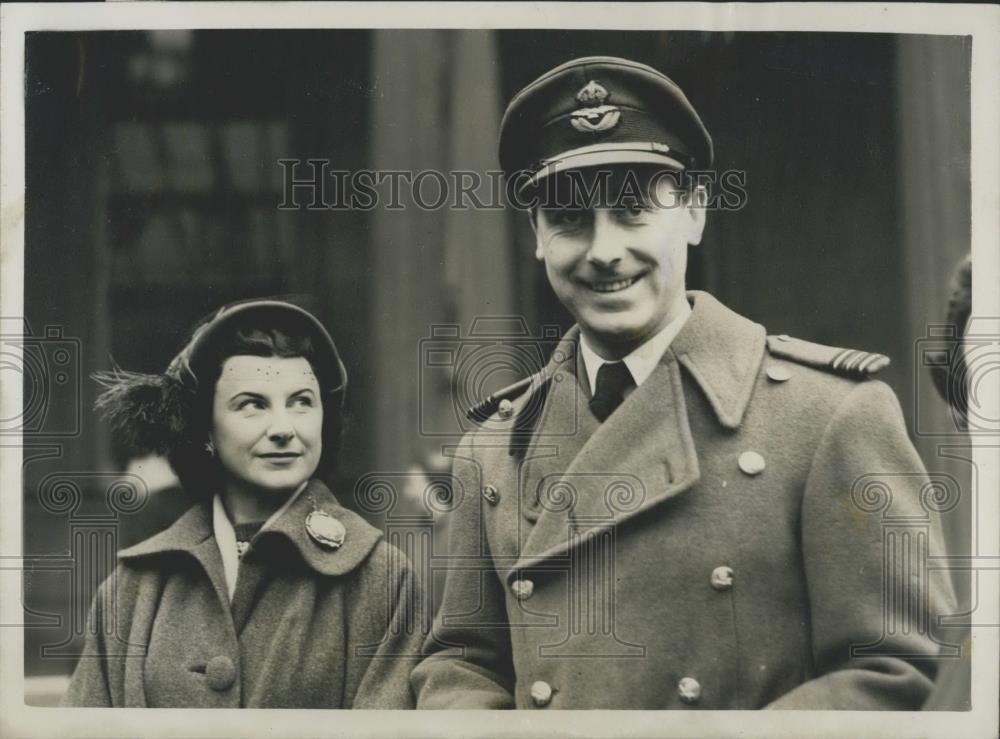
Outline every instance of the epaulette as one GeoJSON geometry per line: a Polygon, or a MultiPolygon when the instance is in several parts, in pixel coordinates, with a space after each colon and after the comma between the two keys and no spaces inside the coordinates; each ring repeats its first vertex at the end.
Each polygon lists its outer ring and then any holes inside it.
{"type": "Polygon", "coordinates": [[[478,423],[482,423],[499,410],[502,401],[511,401],[524,393],[531,385],[534,378],[532,375],[491,394],[471,408],[465,412],[468,419],[478,423]]]}
{"type": "Polygon", "coordinates": [[[510,429],[509,446],[508,452],[511,456],[522,457],[530,444],[535,429],[541,417],[548,393],[552,376],[547,370],[543,371],[517,382],[494,393],[468,410],[466,414],[469,419],[477,423],[483,423],[496,413],[502,421],[513,419],[510,429]],[[512,401],[520,399],[523,395],[523,402],[519,402],[517,408],[512,401]]]}
{"type": "Polygon", "coordinates": [[[878,372],[890,364],[890,358],[882,354],[852,349],[834,347],[815,343],[783,335],[772,335],[767,337],[767,348],[772,355],[855,379],[863,379],[878,372]]]}

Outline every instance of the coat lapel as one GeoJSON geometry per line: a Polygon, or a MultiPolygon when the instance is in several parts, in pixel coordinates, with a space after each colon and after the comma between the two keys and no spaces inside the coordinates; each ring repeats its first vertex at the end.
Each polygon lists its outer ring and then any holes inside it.
{"type": "MultiPolygon", "coordinates": [[[[260,536],[282,536],[290,540],[306,564],[321,574],[333,576],[346,574],[362,563],[381,538],[381,532],[369,524],[360,516],[340,505],[330,490],[321,482],[314,479],[277,519],[260,532],[260,536]],[[338,549],[332,550],[320,545],[307,534],[305,519],[314,507],[338,519],[345,528],[344,544],[338,549]]],[[[229,598],[222,561],[212,528],[210,506],[200,503],[191,508],[166,530],[119,553],[117,557],[127,560],[153,556],[168,552],[186,552],[195,558],[204,568],[215,588],[225,609],[229,610],[229,598]]]]}
{"type": "Polygon", "coordinates": [[[282,535],[294,545],[305,563],[321,575],[338,576],[349,573],[364,561],[382,537],[382,533],[357,514],[341,506],[329,488],[317,479],[312,479],[308,486],[275,522],[260,532],[260,536],[282,535]],[[345,533],[343,544],[337,549],[329,549],[310,537],[304,524],[308,516],[314,509],[327,513],[343,525],[345,533]]]}
{"type": "Polygon", "coordinates": [[[172,525],[162,532],[148,539],[118,553],[118,557],[123,560],[134,560],[170,552],[182,552],[194,557],[205,571],[211,582],[224,612],[229,613],[229,599],[222,559],[212,531],[210,506],[199,502],[193,506],[172,525]]]}
{"type": "Polygon", "coordinates": [[[688,295],[693,304],[692,314],[668,351],[674,354],[695,381],[710,403],[720,424],[729,429],[739,428],[753,392],[766,348],[766,332],[763,326],[753,322],[728,309],[710,294],[692,290],[688,295]]]}
{"type": "Polygon", "coordinates": [[[545,371],[550,378],[548,395],[542,411],[541,419],[535,428],[522,469],[520,509],[523,517],[535,525],[521,528],[526,535],[520,546],[522,552],[541,551],[548,549],[561,531],[565,533],[569,500],[565,498],[566,487],[561,482],[563,474],[578,454],[596,425],[596,421],[590,416],[587,393],[578,379],[577,365],[580,361],[575,342],[579,331],[574,327],[561,344],[561,362],[551,362],[545,371]]]}
{"type": "MultiPolygon", "coordinates": [[[[650,377],[626,399],[616,412],[595,430],[568,462],[562,474],[536,483],[540,491],[541,513],[525,544],[515,570],[533,566],[546,559],[564,554],[586,530],[620,523],[691,487],[699,478],[698,459],[689,426],[678,363],[669,352],[650,377]]],[[[585,400],[577,393],[576,404],[582,403],[582,412],[590,413],[585,400]]]]}
{"type": "MultiPolygon", "coordinates": [[[[508,578],[515,578],[517,570],[536,566],[549,558],[562,556],[590,530],[620,524],[693,487],[700,477],[698,454],[689,424],[682,367],[708,399],[719,423],[730,430],[739,427],[753,391],[765,348],[765,329],[730,311],[708,294],[694,291],[688,295],[693,304],[692,314],[650,377],[626,399],[618,409],[588,437],[576,438],[576,447],[566,444],[567,457],[560,454],[559,465],[546,465],[548,473],[544,478],[534,473],[525,480],[530,489],[539,492],[540,513],[508,578]]],[[[589,413],[585,396],[575,383],[561,383],[550,392],[539,432],[552,424],[565,423],[571,414],[589,413]]],[[[533,453],[559,438],[553,433],[550,438],[534,439],[530,448],[533,453]]]]}

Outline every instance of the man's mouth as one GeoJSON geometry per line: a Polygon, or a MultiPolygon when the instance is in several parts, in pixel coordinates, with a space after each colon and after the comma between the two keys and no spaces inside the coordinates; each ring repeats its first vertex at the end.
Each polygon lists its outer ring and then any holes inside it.
{"type": "Polygon", "coordinates": [[[590,281],[586,282],[587,286],[593,291],[601,293],[612,293],[621,291],[630,287],[641,279],[642,275],[638,275],[626,279],[595,281],[590,281]]]}

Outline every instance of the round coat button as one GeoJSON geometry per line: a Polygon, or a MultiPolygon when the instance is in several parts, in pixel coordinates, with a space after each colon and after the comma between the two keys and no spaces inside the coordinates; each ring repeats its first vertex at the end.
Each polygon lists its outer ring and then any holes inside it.
{"type": "Polygon", "coordinates": [[[498,406],[498,414],[501,419],[509,419],[513,414],[513,403],[508,399],[502,399],[498,406]]]}
{"type": "Polygon", "coordinates": [[[683,677],[678,683],[678,694],[681,701],[688,704],[692,704],[698,701],[701,696],[701,687],[699,682],[695,679],[691,677],[683,677]]]}
{"type": "Polygon", "coordinates": [[[733,570],[727,566],[719,566],[714,569],[711,574],[711,586],[718,591],[725,591],[731,589],[733,582],[733,570]]]}
{"type": "Polygon", "coordinates": [[[485,500],[492,505],[497,505],[500,499],[498,489],[492,485],[487,485],[482,488],[482,495],[485,500]]]}
{"type": "Polygon", "coordinates": [[[791,373],[784,367],[773,365],[766,368],[766,375],[772,382],[779,383],[788,381],[791,377],[791,373]]]}
{"type": "Polygon", "coordinates": [[[742,472],[748,475],[753,476],[757,475],[763,471],[766,465],[764,459],[759,453],[752,451],[748,451],[741,454],[738,459],[738,465],[742,472]]]}
{"type": "Polygon", "coordinates": [[[526,579],[520,579],[512,582],[511,587],[512,591],[517,599],[524,600],[531,597],[534,588],[533,581],[526,579]]]}
{"type": "Polygon", "coordinates": [[[534,704],[538,707],[542,707],[547,706],[550,702],[552,697],[553,691],[550,685],[544,681],[537,681],[532,684],[530,691],[531,698],[534,704]]]}
{"type": "Polygon", "coordinates": [[[209,661],[206,667],[206,676],[207,682],[210,688],[216,691],[222,691],[226,690],[232,686],[236,677],[236,668],[232,660],[225,656],[216,656],[209,661]]]}

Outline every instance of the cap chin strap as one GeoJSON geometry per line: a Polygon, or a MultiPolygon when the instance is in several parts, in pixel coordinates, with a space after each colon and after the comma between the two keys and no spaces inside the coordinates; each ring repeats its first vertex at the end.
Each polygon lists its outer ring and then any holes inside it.
{"type": "Polygon", "coordinates": [[[556,156],[543,159],[537,171],[525,182],[524,187],[533,187],[541,180],[553,174],[570,169],[588,168],[602,165],[647,164],[663,165],[680,172],[686,168],[682,162],[670,154],[671,150],[667,145],[656,142],[627,142],[625,143],[601,144],[590,145],[562,152],[556,156]]]}

